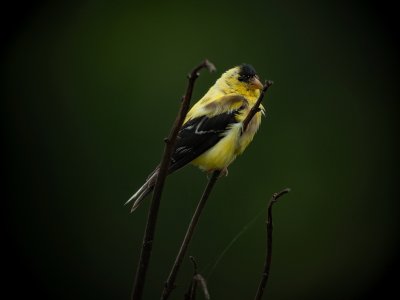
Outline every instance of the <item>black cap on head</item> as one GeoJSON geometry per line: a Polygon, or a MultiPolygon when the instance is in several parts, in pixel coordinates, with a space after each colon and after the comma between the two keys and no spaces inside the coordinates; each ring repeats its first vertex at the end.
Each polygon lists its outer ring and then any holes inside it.
{"type": "Polygon", "coordinates": [[[256,75],[256,71],[255,70],[251,65],[247,64],[243,64],[239,66],[240,70],[239,71],[239,76],[238,80],[241,81],[247,82],[256,75]]]}

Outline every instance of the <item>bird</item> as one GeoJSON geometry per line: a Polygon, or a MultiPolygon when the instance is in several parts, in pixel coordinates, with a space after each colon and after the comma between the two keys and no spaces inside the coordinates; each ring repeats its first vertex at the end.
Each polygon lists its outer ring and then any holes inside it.
{"type": "MultiPolygon", "coordinates": [[[[243,122],[260,95],[263,85],[253,66],[244,63],[226,71],[221,76],[199,101],[192,106],[188,113],[178,134],[175,149],[171,157],[168,174],[172,173],[187,165],[191,164],[208,173],[218,170],[223,174],[228,175],[228,166],[235,160],[238,155],[242,154],[252,140],[259,128],[261,121],[261,116],[265,114],[265,109],[261,104],[259,110],[244,131],[243,122]]],[[[143,185],[129,199],[124,205],[133,202],[131,212],[136,211],[143,199],[153,191],[159,170],[159,165],[150,174],[143,185]]]]}

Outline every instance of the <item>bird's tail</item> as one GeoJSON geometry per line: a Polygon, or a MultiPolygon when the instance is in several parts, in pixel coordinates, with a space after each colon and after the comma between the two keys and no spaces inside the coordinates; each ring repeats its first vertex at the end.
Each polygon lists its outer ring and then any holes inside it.
{"type": "Polygon", "coordinates": [[[131,212],[133,212],[137,209],[144,198],[153,191],[157,177],[159,172],[159,168],[157,167],[148,177],[145,183],[137,190],[135,194],[131,196],[127,202],[124,204],[126,205],[131,202],[134,201],[131,210],[131,212]]]}

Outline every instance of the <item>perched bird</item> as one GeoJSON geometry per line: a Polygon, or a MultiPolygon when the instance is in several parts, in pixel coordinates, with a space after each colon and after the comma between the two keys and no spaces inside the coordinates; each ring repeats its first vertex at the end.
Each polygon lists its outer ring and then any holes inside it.
{"type": "MultiPolygon", "coordinates": [[[[244,133],[242,123],[257,100],[263,87],[253,67],[247,64],[242,64],[226,71],[207,92],[189,111],[178,135],[175,151],[172,156],[168,172],[172,173],[190,163],[209,173],[218,169],[227,175],[227,168],[246,148],[252,140],[260,125],[261,119],[261,113],[264,113],[264,108],[260,105],[260,110],[253,118],[244,133]]],[[[144,198],[153,190],[158,173],[158,166],[148,177],[146,181],[142,186],[126,203],[133,201],[132,212],[136,209],[144,198]]]]}

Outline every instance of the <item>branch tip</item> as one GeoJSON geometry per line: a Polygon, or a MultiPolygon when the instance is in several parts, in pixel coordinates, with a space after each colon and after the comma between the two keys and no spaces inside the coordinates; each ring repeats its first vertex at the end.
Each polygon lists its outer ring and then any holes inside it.
{"type": "Polygon", "coordinates": [[[189,257],[192,262],[194,271],[194,275],[195,275],[199,272],[197,272],[197,267],[198,269],[197,263],[194,257],[193,256],[189,256],[189,257]]]}
{"type": "Polygon", "coordinates": [[[270,274],[270,269],[272,257],[272,233],[273,229],[272,214],[272,208],[273,204],[277,202],[280,197],[290,192],[290,188],[286,188],[281,191],[274,193],[270,199],[268,205],[266,225],[267,225],[267,241],[266,254],[263,271],[259,285],[256,293],[255,300],[261,300],[270,274]]]}
{"type": "Polygon", "coordinates": [[[279,192],[275,193],[273,193],[271,199],[269,201],[269,205],[267,206],[271,207],[274,203],[278,202],[279,198],[286,194],[290,192],[290,188],[286,188],[279,192]]]}
{"type": "Polygon", "coordinates": [[[281,191],[273,194],[272,199],[274,200],[272,200],[273,202],[277,202],[279,198],[286,194],[290,192],[291,190],[290,188],[286,188],[281,191]]]}
{"type": "Polygon", "coordinates": [[[202,275],[198,274],[197,274],[192,278],[195,280],[199,283],[203,291],[204,295],[204,297],[208,300],[210,299],[210,295],[208,289],[206,281],[202,275]]]}
{"type": "Polygon", "coordinates": [[[270,80],[266,80],[265,83],[264,88],[267,87],[267,88],[274,84],[274,81],[270,80]]]}
{"type": "Polygon", "coordinates": [[[216,68],[214,64],[207,59],[205,59],[203,63],[206,68],[207,68],[210,73],[213,72],[217,71],[216,70],[216,68]]]}
{"type": "Polygon", "coordinates": [[[216,71],[216,68],[214,64],[209,61],[210,60],[205,59],[205,60],[192,70],[192,72],[187,75],[188,80],[192,79],[196,79],[200,75],[199,71],[204,68],[207,68],[210,73],[216,71]]]}

